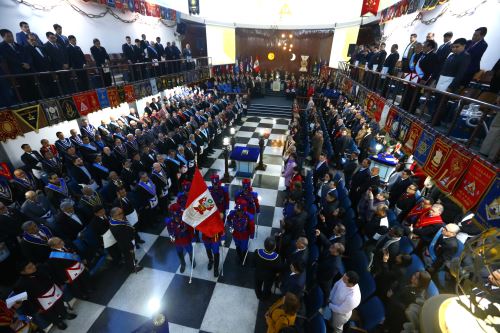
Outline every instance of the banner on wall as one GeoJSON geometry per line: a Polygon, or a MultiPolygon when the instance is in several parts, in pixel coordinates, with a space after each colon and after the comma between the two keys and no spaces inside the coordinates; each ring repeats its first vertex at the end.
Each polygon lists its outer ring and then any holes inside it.
{"type": "Polygon", "coordinates": [[[493,183],[488,191],[480,202],[479,202],[475,217],[477,219],[482,223],[489,226],[500,227],[500,177],[497,177],[493,183]]]}
{"type": "Polygon", "coordinates": [[[79,118],[80,116],[74,102],[72,97],[65,97],[67,98],[63,98],[59,99],[59,104],[61,108],[61,110],[64,116],[67,121],[73,120],[79,118]]]}
{"type": "Polygon", "coordinates": [[[448,157],[438,171],[434,178],[437,187],[441,189],[444,193],[451,193],[454,189],[458,182],[462,176],[466,171],[472,158],[467,152],[461,151],[459,147],[455,145],[451,151],[448,157]]]}
{"type": "Polygon", "coordinates": [[[423,125],[418,122],[415,119],[411,124],[410,128],[403,144],[402,149],[405,153],[409,154],[413,154],[417,145],[419,139],[423,131],[423,125]]]}
{"type": "Polygon", "coordinates": [[[12,110],[13,114],[19,119],[20,123],[20,127],[23,133],[27,133],[33,131],[38,133],[40,128],[45,127],[47,124],[42,110],[39,104],[38,104],[18,109],[12,110]]]}
{"type": "Polygon", "coordinates": [[[153,79],[150,79],[151,94],[154,95],[158,94],[157,81],[154,77],[153,79]]]}
{"type": "Polygon", "coordinates": [[[413,153],[414,160],[421,166],[424,165],[428,157],[430,151],[433,145],[435,138],[435,134],[426,129],[425,128],[422,132],[417,144],[413,153]]]}
{"type": "Polygon", "coordinates": [[[121,103],[119,92],[117,87],[111,87],[107,88],[107,94],[109,102],[109,106],[112,108],[118,107],[121,103]]]}
{"type": "Polygon", "coordinates": [[[401,114],[401,119],[398,131],[397,136],[396,135],[397,140],[403,143],[406,137],[413,120],[409,115],[402,113],[401,114]]]}
{"type": "Polygon", "coordinates": [[[23,134],[17,122],[15,117],[10,110],[5,110],[0,113],[0,141],[4,142],[8,139],[14,139],[18,136],[23,134]]]}
{"type": "MultiPolygon", "coordinates": [[[[398,137],[399,129],[402,118],[402,113],[396,111],[393,115],[390,122],[389,132],[388,133],[391,137],[396,138],[398,137]]],[[[387,122],[386,125],[387,127],[387,122]]]]}
{"type": "Polygon", "coordinates": [[[381,117],[379,122],[379,126],[382,128],[385,128],[385,126],[389,112],[391,108],[391,105],[386,103],[383,108],[381,113],[381,117]]]}
{"type": "Polygon", "coordinates": [[[493,182],[497,175],[495,169],[479,158],[475,158],[471,162],[467,171],[463,176],[456,188],[452,194],[452,198],[466,210],[469,210],[476,206],[488,189],[491,183],[493,182]]]}
{"type": "Polygon", "coordinates": [[[123,85],[124,97],[125,102],[130,103],[135,101],[136,99],[135,94],[135,90],[133,85],[125,85],[124,87],[123,85]]]}
{"type": "Polygon", "coordinates": [[[152,95],[152,91],[151,82],[149,81],[145,81],[142,83],[141,92],[143,95],[142,97],[144,98],[148,96],[152,95]]]}
{"type": "Polygon", "coordinates": [[[158,91],[160,92],[166,89],[164,88],[163,87],[163,79],[162,77],[158,77],[157,79],[156,77],[156,86],[158,91]]]}
{"type": "Polygon", "coordinates": [[[397,115],[398,111],[397,110],[394,106],[391,106],[388,112],[386,120],[384,126],[384,130],[388,133],[389,133],[392,127],[393,123],[394,120],[397,115]]]}
{"type": "Polygon", "coordinates": [[[73,95],[73,99],[75,104],[78,111],[81,116],[85,116],[100,109],[98,98],[96,91],[89,91],[89,92],[73,95]]]}
{"type": "Polygon", "coordinates": [[[108,95],[107,90],[106,88],[97,88],[96,91],[99,104],[101,109],[107,108],[111,106],[110,103],[108,95]]]}
{"type": "Polygon", "coordinates": [[[61,122],[65,120],[58,102],[56,99],[52,99],[48,100],[45,100],[40,102],[40,104],[45,114],[45,118],[49,126],[51,126],[61,122]]]}
{"type": "Polygon", "coordinates": [[[435,176],[444,165],[452,149],[448,142],[445,142],[441,137],[437,137],[430,151],[429,155],[423,168],[424,172],[431,177],[434,178],[435,176]]]}

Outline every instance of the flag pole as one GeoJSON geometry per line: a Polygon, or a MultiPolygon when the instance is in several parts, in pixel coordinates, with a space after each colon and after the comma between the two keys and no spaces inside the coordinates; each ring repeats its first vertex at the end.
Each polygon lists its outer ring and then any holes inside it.
{"type": "Polygon", "coordinates": [[[256,224],[255,239],[259,238],[258,237],[258,233],[259,221],[260,213],[261,212],[257,213],[256,224]]]}
{"type": "Polygon", "coordinates": [[[195,251],[197,244],[195,241],[192,251],[192,256],[191,267],[189,283],[190,284],[192,283],[193,269],[194,264],[195,260],[195,251]]]}
{"type": "Polygon", "coordinates": [[[249,252],[250,246],[253,239],[249,239],[247,250],[244,257],[242,264],[242,266],[244,266],[246,262],[247,257],[249,252]]]}
{"type": "Polygon", "coordinates": [[[221,253],[221,257],[219,265],[221,266],[221,272],[220,276],[223,277],[224,272],[223,268],[224,264],[224,250],[225,246],[221,244],[220,248],[221,247],[222,248],[221,253]]]}

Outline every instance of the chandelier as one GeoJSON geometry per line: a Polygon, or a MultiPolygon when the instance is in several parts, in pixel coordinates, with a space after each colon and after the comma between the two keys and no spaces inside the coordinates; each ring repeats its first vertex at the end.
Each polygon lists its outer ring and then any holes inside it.
{"type": "Polygon", "coordinates": [[[280,50],[284,52],[292,52],[292,51],[294,47],[294,37],[292,33],[288,33],[276,31],[275,30],[273,34],[272,35],[268,40],[266,44],[267,48],[272,49],[280,50]]]}

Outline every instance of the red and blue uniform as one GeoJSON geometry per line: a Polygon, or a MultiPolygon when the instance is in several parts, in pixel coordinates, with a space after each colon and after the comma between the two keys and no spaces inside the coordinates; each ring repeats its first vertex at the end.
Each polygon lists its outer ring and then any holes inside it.
{"type": "Polygon", "coordinates": [[[227,187],[222,185],[218,176],[219,175],[215,174],[210,177],[212,184],[209,188],[210,194],[211,192],[212,197],[215,202],[220,213],[226,214],[226,211],[229,207],[229,201],[230,203],[229,195],[227,187]]]}
{"type": "Polygon", "coordinates": [[[172,215],[171,217],[167,217],[165,220],[169,234],[173,239],[177,252],[182,254],[184,249],[187,253],[192,253],[192,242],[194,238],[194,229],[183,221],[182,220],[182,210],[179,204],[175,203],[170,206],[169,209],[172,215]]]}
{"type": "Polygon", "coordinates": [[[250,179],[243,179],[242,184],[243,189],[237,192],[235,196],[235,200],[241,199],[245,201],[246,211],[253,215],[260,212],[260,208],[258,196],[257,192],[252,191],[252,188],[250,183],[250,179]]]}
{"type": "Polygon", "coordinates": [[[236,249],[241,260],[243,259],[242,257],[248,249],[249,238],[253,238],[255,230],[254,216],[245,210],[242,204],[237,203],[235,209],[230,212],[227,218],[227,222],[230,228],[233,229],[233,239],[235,243],[236,249]]]}
{"type": "Polygon", "coordinates": [[[191,186],[191,182],[187,181],[183,181],[182,184],[182,191],[178,193],[177,198],[177,204],[179,204],[183,211],[186,207],[187,201],[189,191],[191,186]]]}

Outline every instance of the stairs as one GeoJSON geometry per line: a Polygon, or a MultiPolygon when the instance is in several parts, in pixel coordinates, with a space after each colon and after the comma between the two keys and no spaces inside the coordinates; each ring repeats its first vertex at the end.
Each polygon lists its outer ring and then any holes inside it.
{"type": "Polygon", "coordinates": [[[283,91],[274,91],[270,89],[266,89],[265,95],[268,96],[281,97],[285,97],[285,92],[283,91]]]}
{"type": "Polygon", "coordinates": [[[248,109],[248,117],[261,117],[282,118],[289,119],[291,116],[291,106],[292,105],[288,106],[269,105],[265,104],[251,103],[248,109]]]}

